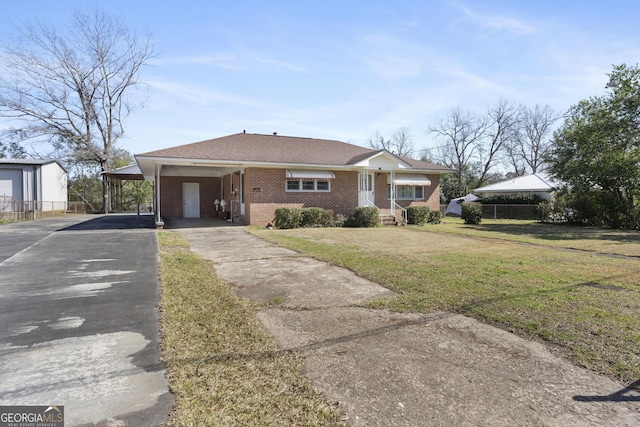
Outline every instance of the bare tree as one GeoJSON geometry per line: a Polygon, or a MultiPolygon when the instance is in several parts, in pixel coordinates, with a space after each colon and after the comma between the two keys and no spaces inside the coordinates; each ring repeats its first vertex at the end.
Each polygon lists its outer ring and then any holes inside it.
{"type": "Polygon", "coordinates": [[[400,127],[395,131],[390,139],[386,139],[376,130],[375,136],[369,139],[369,146],[372,148],[377,150],[384,149],[399,156],[406,157],[412,157],[414,154],[413,140],[412,142],[413,135],[407,127],[400,127]]]}
{"type": "Polygon", "coordinates": [[[517,136],[516,143],[517,150],[522,163],[526,164],[533,174],[540,171],[545,157],[551,146],[552,126],[563,116],[557,113],[547,105],[543,107],[536,105],[533,110],[528,107],[521,107],[520,122],[520,130],[517,136]]]}
{"type": "MultiPolygon", "coordinates": [[[[21,126],[5,131],[3,136],[9,140],[23,142],[31,140],[62,141],[70,146],[79,158],[98,163],[102,171],[110,170],[109,160],[116,143],[124,133],[124,121],[135,108],[141,106],[135,88],[141,84],[139,77],[140,69],[155,55],[149,36],[142,37],[123,25],[121,21],[102,12],[86,13],[78,11],[73,16],[72,23],[61,34],[55,27],[41,23],[22,28],[12,43],[5,48],[3,59],[6,77],[0,79],[0,116],[16,119],[21,126]]],[[[104,212],[108,212],[106,176],[103,183],[104,212]]]]}
{"type": "Polygon", "coordinates": [[[513,177],[524,176],[527,172],[527,163],[523,160],[519,144],[519,138],[508,141],[504,146],[504,150],[507,162],[511,166],[512,170],[509,174],[513,177]]]}
{"type": "Polygon", "coordinates": [[[455,170],[456,189],[455,196],[461,196],[467,193],[470,185],[464,177],[472,167],[472,163],[477,155],[482,140],[485,136],[488,125],[486,118],[478,116],[473,113],[456,108],[450,112],[448,116],[430,128],[429,132],[435,134],[442,144],[438,157],[440,162],[455,170]]]}
{"type": "Polygon", "coordinates": [[[516,140],[518,132],[520,108],[515,103],[501,99],[492,107],[487,110],[486,116],[487,126],[486,131],[478,150],[482,167],[478,182],[479,187],[488,180],[492,170],[497,164],[505,146],[511,141],[516,140]]]}

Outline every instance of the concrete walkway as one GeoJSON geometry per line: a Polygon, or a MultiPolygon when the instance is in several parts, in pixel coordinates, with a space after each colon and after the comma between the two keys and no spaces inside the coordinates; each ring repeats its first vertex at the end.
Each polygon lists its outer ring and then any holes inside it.
{"type": "Polygon", "coordinates": [[[538,342],[529,341],[463,316],[447,313],[422,315],[398,314],[360,307],[361,302],[393,294],[389,290],[363,279],[344,269],[333,267],[290,250],[279,247],[247,234],[243,227],[179,228],[179,232],[190,241],[192,250],[213,262],[218,276],[230,284],[239,296],[265,303],[258,316],[283,349],[294,349],[305,355],[307,375],[327,400],[346,413],[353,426],[600,426],[605,425],[640,426],[640,394],[608,378],[574,366],[538,342]]]}

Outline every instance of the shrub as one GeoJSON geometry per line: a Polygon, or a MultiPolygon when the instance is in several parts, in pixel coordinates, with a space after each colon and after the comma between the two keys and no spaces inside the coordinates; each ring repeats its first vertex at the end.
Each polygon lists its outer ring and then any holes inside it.
{"type": "Polygon", "coordinates": [[[422,225],[426,224],[429,218],[430,210],[427,206],[410,206],[406,208],[407,216],[407,224],[422,225]]]}
{"type": "Polygon", "coordinates": [[[333,211],[321,209],[321,208],[314,207],[312,208],[307,208],[301,209],[301,220],[300,227],[327,227],[332,225],[333,221],[333,211]]]}
{"type": "Polygon", "coordinates": [[[377,207],[359,207],[355,209],[353,214],[349,217],[345,223],[345,227],[357,227],[361,228],[374,227],[378,226],[380,221],[379,218],[379,213],[377,207]]]}
{"type": "Polygon", "coordinates": [[[439,224],[441,221],[441,212],[438,210],[430,210],[427,222],[431,224],[439,224]]]}
{"type": "Polygon", "coordinates": [[[539,214],[541,222],[552,222],[555,217],[552,212],[553,206],[550,201],[540,202],[537,206],[537,213],[539,214]]]}
{"type": "Polygon", "coordinates": [[[347,220],[347,216],[340,214],[336,214],[333,219],[333,223],[329,226],[336,227],[344,227],[347,220]]]}
{"type": "Polygon", "coordinates": [[[282,229],[289,229],[303,227],[327,227],[334,226],[333,211],[315,207],[311,208],[289,208],[283,207],[275,210],[275,227],[282,229]]]}
{"type": "Polygon", "coordinates": [[[277,208],[275,211],[275,223],[276,227],[283,229],[291,229],[300,227],[302,220],[302,213],[301,209],[291,208],[284,208],[277,208]]]}
{"type": "Polygon", "coordinates": [[[482,212],[482,207],[481,203],[475,202],[463,202],[461,206],[462,209],[461,213],[461,217],[464,221],[465,224],[478,224],[481,222],[482,212]]]}

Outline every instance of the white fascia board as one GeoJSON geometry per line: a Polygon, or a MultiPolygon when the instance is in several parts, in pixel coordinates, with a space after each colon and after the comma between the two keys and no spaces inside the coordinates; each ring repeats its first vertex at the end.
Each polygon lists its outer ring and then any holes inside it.
{"type": "Polygon", "coordinates": [[[294,163],[255,162],[246,162],[234,160],[215,160],[175,158],[163,157],[149,157],[136,155],[135,158],[144,176],[153,176],[154,167],[158,164],[172,166],[182,166],[189,167],[193,166],[206,167],[231,168],[247,168],[251,167],[264,168],[291,169],[307,169],[330,170],[358,170],[351,165],[312,164],[294,163]]]}
{"type": "Polygon", "coordinates": [[[392,170],[403,169],[411,169],[410,165],[400,158],[392,153],[386,150],[381,150],[362,160],[354,164],[354,166],[363,167],[365,168],[370,167],[373,160],[380,157],[383,157],[395,164],[392,170]]]}

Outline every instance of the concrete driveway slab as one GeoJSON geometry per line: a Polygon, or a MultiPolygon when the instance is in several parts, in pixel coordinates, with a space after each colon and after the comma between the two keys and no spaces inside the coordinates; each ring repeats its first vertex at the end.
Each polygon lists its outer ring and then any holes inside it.
{"type": "Polygon", "coordinates": [[[543,344],[525,339],[466,317],[450,313],[402,314],[364,308],[357,305],[371,298],[388,295],[389,291],[343,270],[296,254],[282,253],[282,249],[247,234],[242,227],[221,229],[180,229],[181,233],[190,241],[193,250],[213,262],[219,276],[230,283],[239,295],[260,302],[269,302],[271,295],[279,295],[284,303],[274,306],[273,299],[257,315],[284,350],[298,351],[305,356],[306,372],[316,388],[332,403],[345,412],[353,426],[600,426],[605,425],[640,426],[640,394],[611,379],[574,366],[543,344]]]}
{"type": "Polygon", "coordinates": [[[157,274],[158,252],[152,217],[140,219],[135,216],[108,215],[101,216],[72,217],[0,226],[0,238],[7,256],[0,264],[0,357],[0,405],[64,405],[67,426],[88,425],[153,426],[163,424],[173,403],[159,358],[158,319],[156,309],[159,293],[157,274]]]}
{"type": "Polygon", "coordinates": [[[283,258],[300,257],[299,253],[292,250],[276,246],[246,233],[238,233],[238,227],[230,226],[221,226],[207,229],[197,228],[186,228],[178,230],[183,234],[187,234],[192,249],[213,262],[217,264],[246,261],[278,259],[283,258]]]}
{"type": "Polygon", "coordinates": [[[345,269],[329,266],[325,263],[306,257],[290,257],[276,259],[272,258],[223,263],[218,265],[216,269],[218,276],[230,284],[239,296],[256,300],[263,303],[273,303],[272,293],[278,297],[278,304],[291,308],[313,308],[360,304],[373,299],[395,295],[395,293],[360,277],[345,269]]]}
{"type": "Polygon", "coordinates": [[[545,426],[621,425],[631,426],[639,422],[638,403],[608,402],[585,402],[575,397],[616,393],[622,387],[614,381],[577,367],[553,355],[546,346],[482,324],[464,316],[447,313],[438,313],[429,315],[401,314],[350,307],[340,307],[318,310],[293,312],[280,309],[265,309],[258,316],[284,349],[300,351],[305,355],[307,374],[317,388],[348,413],[354,426],[430,425],[545,426]]]}

